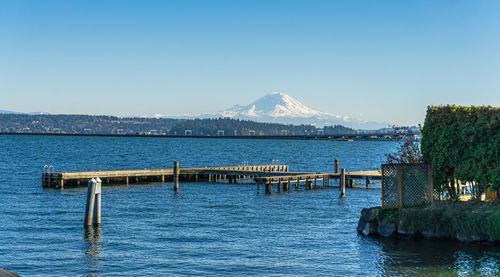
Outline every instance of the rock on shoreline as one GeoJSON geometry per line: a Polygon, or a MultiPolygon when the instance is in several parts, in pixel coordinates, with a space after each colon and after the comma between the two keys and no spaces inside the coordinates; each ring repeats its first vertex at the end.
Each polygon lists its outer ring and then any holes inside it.
{"type": "MultiPolygon", "coordinates": [[[[364,208],[361,213],[357,228],[358,233],[367,236],[393,237],[414,238],[437,239],[454,239],[463,242],[487,242],[496,243],[500,241],[494,238],[490,235],[482,233],[478,234],[469,233],[469,234],[454,233],[431,230],[431,228],[418,229],[412,224],[412,220],[417,221],[422,219],[416,218],[405,218],[405,214],[401,212],[401,209],[384,209],[381,207],[373,207],[371,208],[364,208]]],[[[414,210],[418,208],[410,208],[414,210]]],[[[422,211],[424,214],[426,211],[422,211]]]]}

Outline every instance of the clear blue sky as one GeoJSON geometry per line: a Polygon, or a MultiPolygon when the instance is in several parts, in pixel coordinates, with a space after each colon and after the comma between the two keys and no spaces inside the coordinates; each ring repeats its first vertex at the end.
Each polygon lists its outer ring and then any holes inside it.
{"type": "Polygon", "coordinates": [[[500,106],[500,1],[378,1],[374,0],[362,1],[146,1],[39,1],[0,1],[0,109],[27,112],[110,114],[119,116],[194,113],[222,110],[236,104],[247,104],[273,90],[284,92],[315,109],[362,119],[411,124],[423,121],[427,105],[449,104],[500,106]]]}

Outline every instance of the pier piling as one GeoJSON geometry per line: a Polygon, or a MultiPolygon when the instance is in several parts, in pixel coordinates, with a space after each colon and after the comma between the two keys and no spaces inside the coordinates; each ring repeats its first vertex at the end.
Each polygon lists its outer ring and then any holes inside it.
{"type": "Polygon", "coordinates": [[[95,189],[96,181],[93,177],[88,183],[87,199],[86,206],[84,224],[84,226],[91,226],[94,206],[95,196],[95,189]]]}
{"type": "Polygon", "coordinates": [[[95,226],[99,226],[101,223],[101,196],[102,182],[100,178],[98,176],[96,179],[95,192],[94,190],[95,198],[94,225],[95,226]]]}
{"type": "Polygon", "coordinates": [[[270,194],[271,192],[271,184],[272,183],[269,182],[265,183],[265,192],[266,194],[270,194]]]}
{"type": "Polygon", "coordinates": [[[342,168],[340,174],[340,197],[344,198],[345,196],[345,189],[346,181],[345,174],[345,170],[346,169],[342,168]]]}
{"type": "Polygon", "coordinates": [[[179,176],[180,174],[179,163],[180,162],[176,161],[174,163],[173,173],[174,185],[174,190],[176,193],[179,189],[179,176]]]}

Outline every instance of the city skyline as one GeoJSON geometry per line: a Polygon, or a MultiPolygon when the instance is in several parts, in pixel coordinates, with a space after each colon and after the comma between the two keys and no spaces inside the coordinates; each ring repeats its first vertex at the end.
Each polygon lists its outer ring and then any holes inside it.
{"type": "Polygon", "coordinates": [[[364,120],[409,125],[423,123],[427,105],[451,104],[500,106],[500,82],[497,77],[500,72],[500,38],[495,27],[500,25],[500,4],[494,1],[427,1],[411,2],[385,1],[316,1],[310,2],[288,1],[254,1],[250,2],[214,1],[127,2],[117,1],[5,1],[0,4],[0,34],[4,40],[0,47],[0,110],[77,114],[101,114],[121,116],[143,116],[209,113],[226,109],[237,104],[246,105],[272,91],[284,92],[316,110],[364,120]]]}

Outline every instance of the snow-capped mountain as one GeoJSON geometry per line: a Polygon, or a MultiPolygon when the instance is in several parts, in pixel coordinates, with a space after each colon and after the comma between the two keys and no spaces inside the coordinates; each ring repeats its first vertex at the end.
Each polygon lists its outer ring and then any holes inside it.
{"type": "Polygon", "coordinates": [[[30,112],[26,113],[13,111],[7,110],[0,110],[0,114],[20,114],[37,115],[47,115],[50,113],[38,112],[30,112]]]}
{"type": "Polygon", "coordinates": [[[221,112],[225,117],[244,116],[251,118],[271,117],[274,118],[298,118],[321,117],[328,117],[333,115],[322,112],[316,111],[307,107],[295,99],[283,93],[277,92],[272,92],[260,98],[254,102],[246,106],[235,105],[235,106],[227,110],[221,112]]]}
{"type": "Polygon", "coordinates": [[[314,110],[306,106],[297,100],[284,93],[278,92],[272,92],[245,106],[236,105],[229,109],[213,113],[209,113],[196,116],[201,118],[222,117],[226,117],[264,122],[273,122],[289,124],[313,124],[317,126],[334,125],[341,125],[357,129],[377,129],[387,127],[389,123],[370,122],[357,120],[346,116],[342,116],[314,110]]]}

